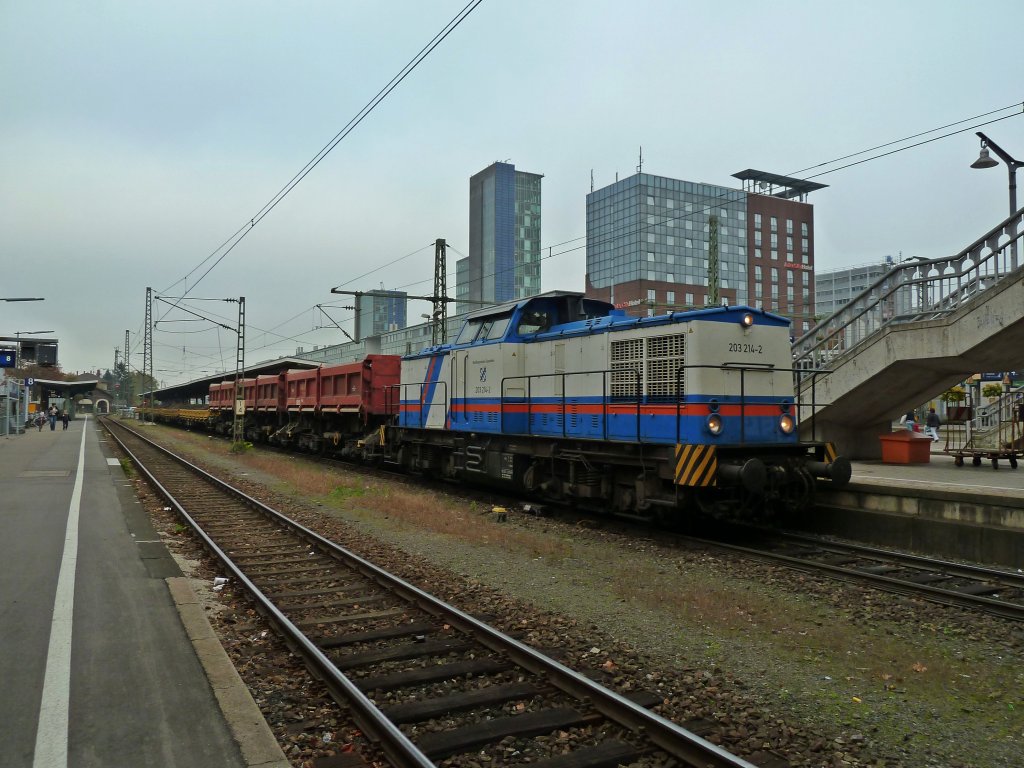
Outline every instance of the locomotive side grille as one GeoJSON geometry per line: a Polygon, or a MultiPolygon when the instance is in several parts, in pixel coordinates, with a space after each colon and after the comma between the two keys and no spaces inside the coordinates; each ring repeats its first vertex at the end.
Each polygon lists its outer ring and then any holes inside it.
{"type": "Polygon", "coordinates": [[[676,377],[678,369],[685,364],[685,334],[675,334],[647,338],[646,387],[647,396],[673,397],[683,393],[677,391],[680,384],[685,392],[685,371],[680,374],[678,383],[676,377]]]}
{"type": "Polygon", "coordinates": [[[636,397],[636,371],[642,371],[644,352],[644,340],[639,338],[612,341],[610,347],[611,377],[611,396],[616,397],[636,397]]]}

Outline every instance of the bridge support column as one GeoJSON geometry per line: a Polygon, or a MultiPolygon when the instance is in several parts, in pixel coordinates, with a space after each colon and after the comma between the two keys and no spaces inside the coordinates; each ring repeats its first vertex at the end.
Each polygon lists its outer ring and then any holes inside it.
{"type": "MultiPolygon", "coordinates": [[[[881,442],[878,437],[892,432],[892,420],[888,420],[866,423],[843,424],[822,421],[817,424],[815,439],[832,442],[839,454],[853,460],[881,460],[881,442]]],[[[810,429],[800,435],[805,439],[810,439],[810,429]]]]}

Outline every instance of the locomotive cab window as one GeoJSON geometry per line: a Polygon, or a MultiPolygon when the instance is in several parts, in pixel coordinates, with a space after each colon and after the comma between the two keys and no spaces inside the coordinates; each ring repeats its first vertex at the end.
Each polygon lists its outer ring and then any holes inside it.
{"type": "Polygon", "coordinates": [[[547,330],[551,325],[551,319],[548,311],[534,311],[525,314],[521,317],[517,329],[518,335],[529,335],[538,333],[547,330]]]}

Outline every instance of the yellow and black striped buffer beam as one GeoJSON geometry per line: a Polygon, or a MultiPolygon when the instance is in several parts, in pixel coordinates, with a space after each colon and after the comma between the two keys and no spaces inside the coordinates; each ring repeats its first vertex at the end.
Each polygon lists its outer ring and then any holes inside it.
{"type": "Polygon", "coordinates": [[[711,445],[688,445],[676,444],[675,449],[675,484],[694,487],[717,486],[717,468],[716,447],[711,445]]]}
{"type": "Polygon", "coordinates": [[[824,461],[829,464],[835,461],[838,455],[835,447],[833,443],[829,442],[824,445],[824,461]]]}

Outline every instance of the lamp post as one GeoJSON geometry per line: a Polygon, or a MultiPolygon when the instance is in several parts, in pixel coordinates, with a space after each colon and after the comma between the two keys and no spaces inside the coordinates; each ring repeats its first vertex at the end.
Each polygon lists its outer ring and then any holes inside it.
{"type": "Polygon", "coordinates": [[[1009,198],[1010,216],[1017,211],[1016,194],[1016,173],[1017,169],[1024,166],[1024,162],[1016,160],[990,139],[984,133],[979,131],[975,134],[981,138],[981,147],[978,159],[971,164],[971,168],[980,169],[992,168],[998,166],[998,161],[991,157],[989,153],[989,148],[1007,164],[1009,177],[1009,198]]]}
{"type": "MultiPolygon", "coordinates": [[[[1024,165],[1024,162],[1016,160],[979,130],[976,134],[981,140],[981,147],[978,159],[971,164],[971,168],[982,169],[996,167],[999,163],[989,155],[989,148],[1007,165],[1009,180],[1009,212],[1011,216],[1017,212],[1016,187],[1016,170],[1024,165]]],[[[1015,239],[1011,245],[1011,257],[1013,265],[1016,266],[1017,260],[1017,244],[1015,239]]]]}

